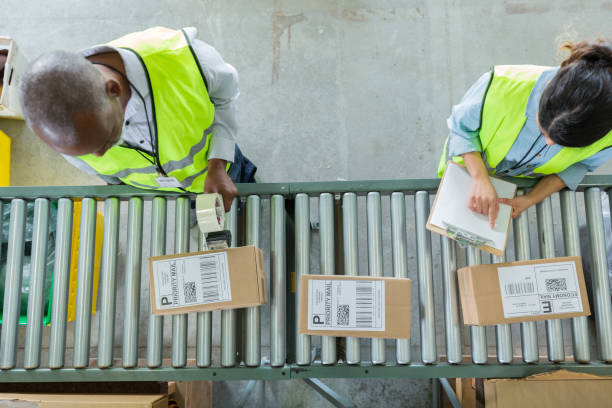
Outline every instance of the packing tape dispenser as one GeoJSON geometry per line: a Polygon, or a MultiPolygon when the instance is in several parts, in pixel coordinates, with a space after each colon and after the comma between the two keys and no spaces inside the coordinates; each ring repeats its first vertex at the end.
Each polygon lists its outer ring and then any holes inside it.
{"type": "Polygon", "coordinates": [[[196,217],[200,231],[204,236],[206,244],[208,250],[228,248],[231,244],[231,232],[225,229],[225,210],[223,204],[223,199],[221,195],[216,192],[211,194],[200,194],[196,196],[196,217]]]}

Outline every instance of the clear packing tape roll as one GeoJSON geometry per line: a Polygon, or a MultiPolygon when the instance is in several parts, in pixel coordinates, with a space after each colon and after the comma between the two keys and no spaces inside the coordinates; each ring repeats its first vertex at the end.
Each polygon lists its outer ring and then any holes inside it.
{"type": "Polygon", "coordinates": [[[199,227],[202,233],[205,234],[212,232],[222,231],[224,228],[224,221],[225,213],[223,203],[223,199],[221,195],[217,193],[211,194],[199,194],[196,198],[196,216],[199,227]]]}

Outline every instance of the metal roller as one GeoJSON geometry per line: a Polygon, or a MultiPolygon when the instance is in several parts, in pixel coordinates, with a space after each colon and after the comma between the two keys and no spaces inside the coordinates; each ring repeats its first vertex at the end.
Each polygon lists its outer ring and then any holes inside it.
{"type": "MultiPolygon", "coordinates": [[[[486,326],[470,326],[471,342],[472,362],[475,364],[486,364],[488,361],[488,351],[486,335],[486,326]]],[[[471,246],[467,248],[467,261],[469,266],[482,264],[481,254],[482,255],[481,251],[471,246]]]]}
{"type": "Polygon", "coordinates": [[[601,360],[607,362],[612,362],[612,306],[609,283],[607,258],[601,200],[601,192],[599,188],[593,187],[587,189],[585,193],[585,198],[587,221],[591,248],[593,269],[592,274],[594,314],[596,320],[598,345],[601,360]]]}
{"type": "MultiPolygon", "coordinates": [[[[499,324],[495,326],[496,337],[496,341],[497,361],[501,364],[510,364],[513,360],[513,352],[511,330],[511,324],[499,324]]],[[[505,263],[505,257],[500,257],[493,255],[492,258],[493,263],[505,263]]]]}
{"type": "MultiPolygon", "coordinates": [[[[406,217],[405,198],[405,194],[398,192],[394,192],[391,196],[391,214],[393,261],[393,276],[401,278],[408,278],[407,255],[406,217]]],[[[396,358],[397,364],[409,364],[411,359],[411,348],[410,339],[396,339],[396,358]]]]}
{"type": "MultiPolygon", "coordinates": [[[[196,335],[196,365],[199,367],[208,367],[211,365],[212,357],[212,312],[208,311],[208,312],[197,312],[196,335]]],[[[199,232],[198,239],[198,248],[200,251],[205,249],[206,236],[199,232]]]]}
{"type": "Polygon", "coordinates": [[[10,369],[15,367],[16,361],[16,354],[17,332],[19,319],[23,261],[24,254],[26,211],[26,201],[19,199],[13,199],[11,202],[10,219],[8,241],[6,274],[4,296],[2,330],[0,338],[0,369],[10,369]]]}
{"type": "MultiPolygon", "coordinates": [[[[355,276],[359,276],[359,259],[358,236],[358,220],[357,197],[355,193],[344,193],[342,204],[343,218],[344,264],[345,275],[355,276]]],[[[348,364],[359,364],[361,361],[360,348],[360,339],[355,337],[346,337],[346,359],[348,364]]]]}
{"type": "Polygon", "coordinates": [[[447,361],[451,364],[460,364],[462,361],[461,324],[459,318],[457,291],[457,271],[456,246],[454,241],[445,236],[441,236],[442,275],[444,294],[445,327],[446,339],[446,349],[447,361]]]}
{"type": "Polygon", "coordinates": [[[107,368],[113,366],[113,354],[115,326],[116,290],[118,241],[119,231],[119,200],[116,198],[109,198],[105,200],[104,209],[104,220],[103,243],[102,255],[100,273],[100,298],[101,296],[99,316],[98,351],[98,367],[103,368],[107,368]]]}
{"type": "MultiPolygon", "coordinates": [[[[245,312],[245,365],[252,367],[259,366],[261,362],[261,335],[260,312],[260,307],[248,307],[245,312]]],[[[260,247],[260,228],[261,208],[260,199],[257,195],[252,195],[247,198],[246,244],[260,247]]]]}
{"type": "MultiPolygon", "coordinates": [[[[166,232],[167,210],[167,203],[165,197],[154,197],[152,201],[151,228],[150,257],[166,255],[166,232]]],[[[163,344],[163,316],[149,313],[148,324],[147,347],[147,365],[150,369],[162,366],[163,344]]]]}
{"type": "Polygon", "coordinates": [[[49,368],[61,368],[64,364],[67,314],[72,236],[73,220],[73,204],[72,200],[65,198],[61,198],[58,202],[55,255],[51,323],[49,342],[49,368]]]}
{"type": "MultiPolygon", "coordinates": [[[[384,277],[382,253],[382,226],[381,203],[380,193],[376,192],[370,192],[367,196],[367,220],[368,242],[368,270],[370,276],[384,277]]],[[[386,362],[385,351],[385,339],[371,338],[371,358],[372,364],[383,364],[386,362]]]]}
{"type": "MultiPolygon", "coordinates": [[[[332,194],[328,193],[322,193],[319,198],[320,237],[320,273],[323,275],[335,275],[334,245],[334,217],[333,212],[334,198],[332,194]]],[[[322,336],[321,343],[322,344],[321,357],[322,364],[327,365],[335,364],[337,360],[336,349],[336,338],[331,336],[322,336]]]]}
{"type": "Polygon", "coordinates": [[[39,367],[40,362],[42,331],[44,290],[45,275],[47,264],[47,250],[49,230],[49,201],[43,198],[35,199],[32,242],[30,284],[28,300],[27,320],[25,346],[24,355],[24,368],[31,369],[39,367]]]}
{"type": "Polygon", "coordinates": [[[123,368],[129,368],[136,367],[138,363],[138,333],[139,329],[141,272],[143,200],[139,197],[133,197],[129,199],[128,210],[128,222],[126,258],[125,263],[126,268],[125,273],[125,301],[123,347],[123,368]]]}
{"type": "MultiPolygon", "coordinates": [[[[524,260],[528,260],[531,258],[529,238],[529,227],[527,211],[525,211],[513,220],[515,251],[517,261],[524,260]]],[[[537,332],[537,327],[535,322],[521,322],[521,332],[523,361],[527,363],[536,363],[539,359],[537,332]]],[[[516,195],[523,195],[524,191],[519,191],[516,195]]]]}
{"type": "Polygon", "coordinates": [[[415,197],[415,215],[416,223],[415,225],[416,233],[418,271],[419,303],[422,362],[426,364],[432,364],[436,362],[438,357],[436,343],[433,289],[433,278],[431,244],[431,233],[425,229],[430,207],[429,193],[425,191],[417,191],[415,197]]]}
{"type": "MultiPolygon", "coordinates": [[[[560,194],[562,221],[565,252],[566,256],[581,256],[580,241],[576,199],[576,192],[569,190],[562,190],[560,194]]],[[[579,316],[571,319],[574,361],[587,364],[590,360],[590,345],[587,316],[579,316]]]]}
{"type": "MultiPolygon", "coordinates": [[[[183,367],[186,365],[187,353],[187,333],[188,329],[187,324],[187,314],[172,315],[172,334],[171,361],[173,367],[183,367]]],[[[174,252],[177,254],[189,252],[189,218],[190,202],[187,197],[177,197],[175,211],[175,241],[174,252]]]]}
{"type": "Polygon", "coordinates": [[[270,228],[271,234],[271,267],[270,271],[271,275],[270,322],[270,341],[271,351],[270,364],[274,367],[284,366],[286,358],[286,324],[285,320],[286,306],[286,292],[285,227],[285,214],[284,197],[280,195],[273,195],[271,199],[271,224],[270,228]]]}
{"type": "Polygon", "coordinates": [[[81,212],[79,246],[79,253],[77,287],[74,339],[74,368],[84,368],[88,366],[89,362],[92,298],[94,266],[95,244],[96,216],[96,201],[91,198],[83,198],[81,202],[81,212]]]}
{"type": "MultiPolygon", "coordinates": [[[[221,351],[221,365],[224,367],[233,367],[236,363],[236,310],[230,309],[232,310],[221,310],[221,339],[220,343],[221,351]]],[[[225,222],[225,229],[231,231],[231,247],[237,247],[237,229],[238,223],[237,219],[238,215],[238,199],[234,199],[231,206],[230,212],[226,215],[225,222]]]]}
{"type": "MultiPolygon", "coordinates": [[[[295,199],[295,217],[296,239],[295,243],[296,271],[295,322],[299,321],[299,304],[301,289],[301,276],[309,274],[310,270],[310,197],[306,194],[298,194],[295,199]]],[[[304,334],[300,334],[296,324],[296,363],[299,365],[307,365],[311,363],[311,336],[304,334]]],[[[347,344],[347,357],[351,354],[349,346],[347,344]]]]}
{"type": "MultiPolygon", "coordinates": [[[[551,197],[548,197],[537,205],[537,215],[541,258],[555,258],[554,234],[551,197]]],[[[546,325],[548,352],[548,359],[552,362],[560,362],[565,360],[565,354],[563,340],[562,323],[561,319],[546,320],[546,325]]]]}

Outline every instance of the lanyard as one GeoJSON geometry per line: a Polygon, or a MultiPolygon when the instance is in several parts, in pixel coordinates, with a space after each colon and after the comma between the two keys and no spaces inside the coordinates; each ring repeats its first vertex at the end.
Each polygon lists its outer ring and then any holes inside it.
{"type": "Polygon", "coordinates": [[[541,133],[532,144],[528,151],[523,156],[517,163],[510,168],[500,173],[507,174],[511,171],[519,168],[519,167],[528,163],[536,157],[545,149],[550,146],[546,144],[542,147],[535,153],[529,159],[525,160],[534,148],[542,135],[541,133]]]}

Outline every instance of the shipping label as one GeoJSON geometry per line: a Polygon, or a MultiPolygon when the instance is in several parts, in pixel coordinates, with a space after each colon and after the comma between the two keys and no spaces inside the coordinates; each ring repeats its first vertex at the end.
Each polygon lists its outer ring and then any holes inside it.
{"type": "Polygon", "coordinates": [[[334,330],[385,331],[385,290],[384,281],[378,280],[325,280],[313,279],[308,281],[308,330],[334,330]]]}
{"type": "Polygon", "coordinates": [[[574,262],[559,262],[545,264],[498,267],[498,274],[504,314],[504,318],[510,318],[526,316],[583,312],[582,301],[574,262]]]}
{"type": "Polygon", "coordinates": [[[157,310],[164,310],[195,305],[231,301],[231,292],[229,276],[227,255],[224,251],[219,253],[207,254],[153,261],[153,273],[155,281],[155,297],[157,310]]]}

